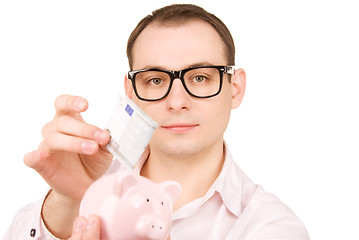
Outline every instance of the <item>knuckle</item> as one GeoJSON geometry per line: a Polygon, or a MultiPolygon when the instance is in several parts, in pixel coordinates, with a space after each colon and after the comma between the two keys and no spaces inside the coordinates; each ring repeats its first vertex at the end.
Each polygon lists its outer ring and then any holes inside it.
{"type": "Polygon", "coordinates": [[[54,122],[57,128],[62,127],[60,126],[64,125],[68,124],[71,120],[73,118],[67,115],[62,115],[57,117],[54,120],[54,122]]]}
{"type": "Polygon", "coordinates": [[[51,127],[52,121],[47,123],[42,127],[42,128],[41,132],[43,137],[46,137],[48,135],[49,131],[49,130],[51,127]]]}
{"type": "Polygon", "coordinates": [[[86,110],[88,106],[88,104],[87,100],[79,96],[65,95],[61,95],[56,98],[55,102],[55,106],[56,116],[63,115],[67,115],[65,114],[71,115],[82,112],[86,110]]]}
{"type": "Polygon", "coordinates": [[[92,125],[86,124],[82,124],[79,129],[82,136],[87,137],[85,138],[92,139],[94,136],[94,134],[96,130],[92,125]]]}
{"type": "Polygon", "coordinates": [[[74,127],[74,118],[70,116],[66,115],[62,115],[57,117],[53,120],[53,127],[56,132],[66,132],[66,129],[70,129],[74,127]]]}
{"type": "Polygon", "coordinates": [[[43,141],[45,145],[49,146],[50,148],[56,145],[57,139],[56,134],[49,134],[45,139],[44,137],[44,141],[43,141]]]}
{"type": "Polygon", "coordinates": [[[67,95],[58,95],[60,96],[56,97],[55,101],[54,105],[55,103],[55,108],[57,108],[60,104],[61,103],[68,97],[70,96],[67,95]]]}
{"type": "Polygon", "coordinates": [[[48,148],[47,144],[46,144],[45,140],[42,140],[39,145],[38,148],[38,150],[41,150],[47,152],[48,148]]]}
{"type": "Polygon", "coordinates": [[[64,117],[66,116],[58,116],[60,117],[56,117],[52,120],[44,125],[42,129],[42,135],[44,138],[48,135],[55,131],[58,131],[60,128],[62,124],[66,124],[66,122],[64,122],[64,117]]]}
{"type": "Polygon", "coordinates": [[[61,95],[57,97],[55,101],[55,110],[60,112],[65,111],[71,109],[72,104],[76,98],[75,96],[67,95],[61,95]]]}

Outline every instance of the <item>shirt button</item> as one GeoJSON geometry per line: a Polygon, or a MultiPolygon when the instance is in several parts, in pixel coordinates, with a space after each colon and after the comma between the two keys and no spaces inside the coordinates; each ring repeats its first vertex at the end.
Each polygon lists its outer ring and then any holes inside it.
{"type": "Polygon", "coordinates": [[[31,229],[30,234],[31,237],[35,237],[36,233],[36,229],[31,229]]]}

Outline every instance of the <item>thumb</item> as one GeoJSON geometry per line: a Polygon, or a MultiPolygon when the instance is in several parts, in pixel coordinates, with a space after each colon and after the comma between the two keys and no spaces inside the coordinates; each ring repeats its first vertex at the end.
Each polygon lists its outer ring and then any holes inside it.
{"type": "Polygon", "coordinates": [[[44,168],[44,161],[46,158],[46,153],[42,150],[38,149],[38,150],[33,151],[26,154],[25,155],[23,159],[23,161],[28,167],[32,168],[38,172],[41,172],[44,168]]]}

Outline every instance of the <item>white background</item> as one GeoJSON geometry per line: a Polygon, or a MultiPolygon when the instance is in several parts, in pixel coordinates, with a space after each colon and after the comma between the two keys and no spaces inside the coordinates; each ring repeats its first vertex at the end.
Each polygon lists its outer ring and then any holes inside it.
{"type": "MultiPolygon", "coordinates": [[[[359,91],[359,38],[358,33],[359,9],[353,1],[331,1],[249,0],[245,1],[193,1],[221,18],[232,32],[237,48],[237,66],[246,69],[248,84],[245,98],[239,109],[234,111],[226,135],[226,139],[237,162],[255,183],[260,183],[269,191],[274,193],[293,209],[298,216],[306,225],[312,239],[358,239],[359,196],[358,191],[359,129],[358,125],[359,91]]],[[[36,149],[41,139],[41,129],[54,115],[53,104],[56,96],[66,93],[80,95],[88,99],[90,106],[84,117],[90,123],[103,127],[112,111],[118,94],[123,94],[123,78],[128,69],[125,51],[128,36],[139,20],[153,10],[175,1],[37,1],[1,0],[0,5],[0,122],[1,172],[0,237],[4,234],[17,210],[25,204],[35,201],[46,192],[48,187],[37,173],[23,164],[22,159],[25,153],[36,149]]]]}

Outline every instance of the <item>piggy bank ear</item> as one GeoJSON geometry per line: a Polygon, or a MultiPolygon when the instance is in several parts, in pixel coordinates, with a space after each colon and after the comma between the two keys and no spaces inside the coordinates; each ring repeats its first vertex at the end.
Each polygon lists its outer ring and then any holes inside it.
{"type": "Polygon", "coordinates": [[[114,193],[122,198],[129,190],[136,186],[138,186],[138,180],[135,175],[130,174],[126,174],[126,175],[122,177],[118,177],[116,180],[116,182],[114,185],[114,193]]]}
{"type": "Polygon", "coordinates": [[[181,185],[178,183],[174,181],[166,181],[159,184],[161,188],[169,197],[172,202],[172,203],[176,201],[179,197],[181,193],[181,185]]]}

